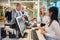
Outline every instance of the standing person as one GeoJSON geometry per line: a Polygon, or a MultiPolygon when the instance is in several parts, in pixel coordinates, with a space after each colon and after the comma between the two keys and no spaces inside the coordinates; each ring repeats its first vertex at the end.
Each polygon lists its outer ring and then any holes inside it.
{"type": "Polygon", "coordinates": [[[41,33],[47,37],[46,40],[60,40],[60,28],[58,18],[58,8],[56,7],[50,7],[49,10],[48,14],[49,13],[50,14],[50,18],[51,20],[48,27],[46,29],[45,27],[45,31],[44,29],[40,27],[41,33]]]}
{"type": "Polygon", "coordinates": [[[8,23],[10,23],[12,18],[12,11],[10,7],[7,7],[6,9],[5,18],[6,16],[5,20],[6,19],[8,23]]]}
{"type": "Polygon", "coordinates": [[[44,15],[41,25],[43,25],[44,28],[48,26],[50,22],[50,15],[47,11],[47,13],[45,13],[45,17],[44,15]]]}
{"type": "Polygon", "coordinates": [[[12,12],[12,23],[15,23],[15,18],[19,16],[22,16],[21,10],[22,8],[21,9],[21,4],[17,3],[16,6],[16,10],[15,8],[12,12]]]}
{"type": "Polygon", "coordinates": [[[29,17],[28,13],[25,11],[21,4],[17,3],[16,8],[17,9],[13,10],[12,15],[12,22],[14,23],[15,18],[19,16],[21,16],[21,17],[25,15],[25,16],[29,17]]]}
{"type": "Polygon", "coordinates": [[[49,25],[50,19],[50,15],[47,11],[46,13],[46,9],[45,6],[42,6],[40,10],[40,21],[41,25],[39,25],[44,27],[49,25]]]}
{"type": "Polygon", "coordinates": [[[40,17],[40,22],[42,22],[44,15],[45,17],[45,13],[46,9],[45,6],[42,6],[40,9],[40,15],[39,13],[40,17]]]}

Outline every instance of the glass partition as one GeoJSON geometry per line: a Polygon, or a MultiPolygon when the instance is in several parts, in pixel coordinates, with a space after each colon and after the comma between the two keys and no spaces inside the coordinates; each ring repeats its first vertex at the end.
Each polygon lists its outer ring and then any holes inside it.
{"type": "MultiPolygon", "coordinates": [[[[59,6],[60,2],[60,1],[56,0],[57,1],[49,0],[1,0],[0,2],[0,6],[2,6],[3,7],[2,3],[3,5],[4,3],[4,7],[6,6],[6,4],[10,5],[13,9],[17,8],[15,7],[15,3],[20,3],[24,6],[26,7],[26,11],[28,11],[31,18],[36,17],[37,17],[40,10],[39,10],[43,4],[46,8],[46,12],[47,11],[49,7],[53,6],[57,6],[59,9],[59,19],[60,17],[60,4],[59,6]]],[[[5,9],[3,11],[3,15],[4,13],[4,11],[5,9]]],[[[3,8],[2,7],[2,9],[3,9],[3,8]]]]}

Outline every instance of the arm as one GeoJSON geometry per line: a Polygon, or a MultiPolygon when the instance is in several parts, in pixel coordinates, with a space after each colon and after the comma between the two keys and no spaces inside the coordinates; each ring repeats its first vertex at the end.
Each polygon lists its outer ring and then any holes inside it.
{"type": "Polygon", "coordinates": [[[43,19],[43,21],[41,21],[47,25],[50,23],[50,17],[49,16],[44,16],[43,19]]]}
{"type": "Polygon", "coordinates": [[[46,35],[53,38],[60,39],[60,30],[59,23],[55,21],[53,21],[51,25],[52,25],[52,28],[55,33],[55,35],[53,34],[47,33],[44,35],[46,35]]]}
{"type": "Polygon", "coordinates": [[[28,12],[25,12],[25,14],[28,18],[29,22],[30,20],[30,18],[28,12]]]}
{"type": "Polygon", "coordinates": [[[12,13],[12,23],[14,23],[16,14],[15,10],[13,10],[12,13]]]}
{"type": "Polygon", "coordinates": [[[7,12],[6,11],[4,20],[6,20],[8,16],[7,12]]]}

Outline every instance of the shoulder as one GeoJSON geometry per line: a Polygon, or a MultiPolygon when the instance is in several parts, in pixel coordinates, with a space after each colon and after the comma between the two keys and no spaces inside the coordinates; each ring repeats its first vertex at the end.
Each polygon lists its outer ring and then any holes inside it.
{"type": "Polygon", "coordinates": [[[50,20],[50,17],[49,16],[45,16],[44,15],[43,20],[50,20]]]}
{"type": "Polygon", "coordinates": [[[44,16],[44,18],[51,18],[48,16],[44,16]]]}
{"type": "Polygon", "coordinates": [[[60,33],[59,29],[60,31],[60,28],[59,23],[55,20],[53,20],[52,25],[52,29],[56,31],[54,32],[58,32],[59,31],[60,33]]]}
{"type": "Polygon", "coordinates": [[[54,19],[52,23],[55,24],[60,24],[55,20],[54,19]]]}
{"type": "Polygon", "coordinates": [[[53,26],[53,28],[59,27],[59,23],[55,20],[54,19],[51,25],[53,26]]]}

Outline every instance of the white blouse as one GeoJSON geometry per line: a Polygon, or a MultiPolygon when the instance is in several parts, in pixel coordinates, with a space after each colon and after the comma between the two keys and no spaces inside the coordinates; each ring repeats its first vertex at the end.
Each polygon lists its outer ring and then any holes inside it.
{"type": "Polygon", "coordinates": [[[59,39],[60,40],[60,30],[59,23],[57,21],[53,20],[52,24],[48,27],[45,27],[45,29],[47,32],[45,35],[58,40],[59,39]]]}
{"type": "Polygon", "coordinates": [[[50,22],[50,17],[46,15],[46,16],[43,17],[42,23],[49,24],[50,22]]]}

